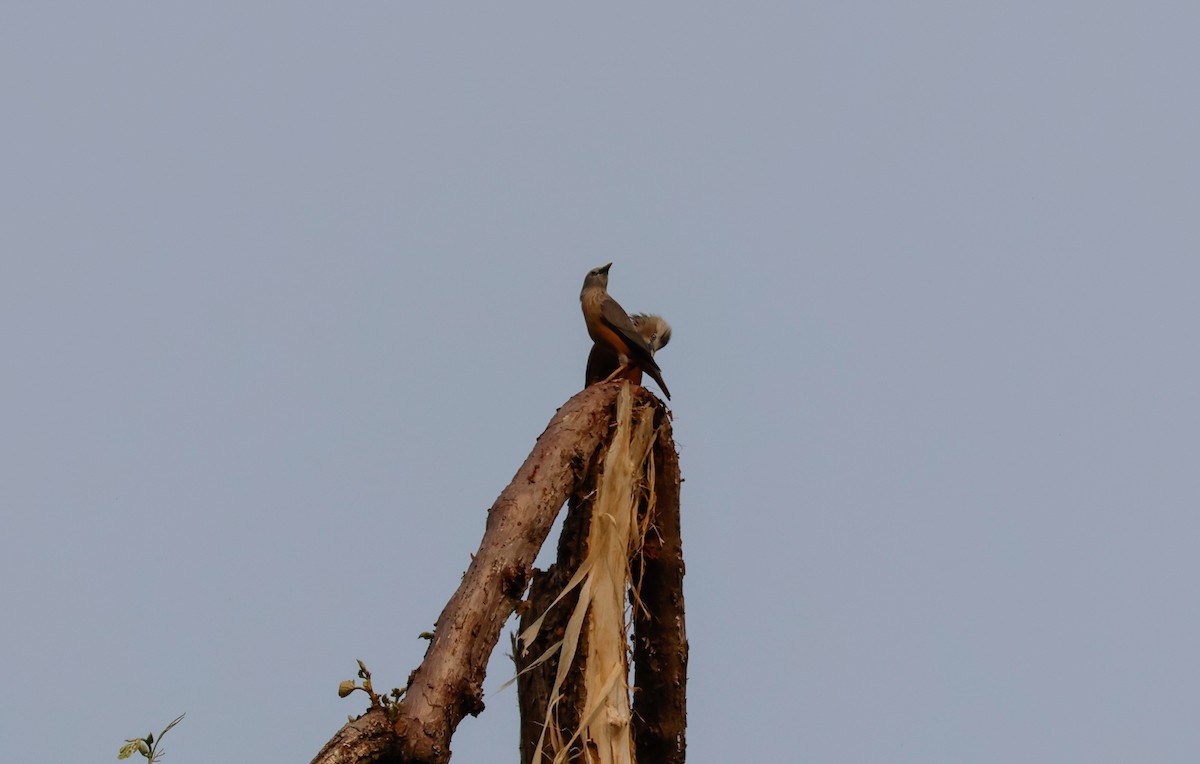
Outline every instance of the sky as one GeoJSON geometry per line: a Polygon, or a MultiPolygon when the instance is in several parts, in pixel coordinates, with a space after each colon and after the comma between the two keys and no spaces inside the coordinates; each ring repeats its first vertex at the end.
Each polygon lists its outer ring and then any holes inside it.
{"type": "MultiPolygon", "coordinates": [[[[613,261],[609,291],[630,311],[658,311],[675,327],[661,354],[680,454],[690,667],[689,762],[1191,762],[1200,759],[1200,560],[1198,289],[1200,282],[1199,6],[1187,3],[734,3],[625,5],[216,2],[5,3],[0,13],[0,610],[0,760],[113,761],[122,742],[188,714],[164,741],[168,762],[309,761],[363,701],[336,695],[362,658],[382,688],[404,684],[482,535],[486,513],[558,407],[581,388],[589,344],[576,297],[587,269],[613,261]]],[[[517,761],[517,721],[507,629],[487,674],[484,714],[464,720],[452,743],[455,762],[517,761]]]]}

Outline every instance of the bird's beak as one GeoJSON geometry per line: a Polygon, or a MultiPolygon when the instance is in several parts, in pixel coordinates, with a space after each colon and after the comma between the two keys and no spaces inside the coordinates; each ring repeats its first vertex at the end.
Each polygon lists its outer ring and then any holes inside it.
{"type": "Polygon", "coordinates": [[[601,268],[598,270],[602,273],[607,273],[611,267],[612,265],[612,261],[601,268]]]}

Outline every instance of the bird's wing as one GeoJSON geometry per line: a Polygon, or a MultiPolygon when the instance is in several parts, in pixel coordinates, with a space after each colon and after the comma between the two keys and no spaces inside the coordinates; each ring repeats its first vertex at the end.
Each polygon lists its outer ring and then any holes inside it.
{"type": "Polygon", "coordinates": [[[635,354],[652,360],[652,352],[644,339],[634,326],[631,320],[622,307],[612,297],[607,297],[602,301],[600,315],[603,322],[629,344],[635,354]]]}

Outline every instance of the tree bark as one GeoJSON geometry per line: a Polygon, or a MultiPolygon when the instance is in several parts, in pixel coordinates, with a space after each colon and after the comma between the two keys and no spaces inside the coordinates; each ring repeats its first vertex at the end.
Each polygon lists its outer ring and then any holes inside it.
{"type": "Polygon", "coordinates": [[[633,651],[635,674],[633,698],[633,737],[639,761],[657,764],[683,764],[686,751],[686,690],[688,647],[686,635],[683,590],[684,563],[682,552],[680,513],[680,477],[678,455],[674,446],[670,421],[662,423],[653,452],[655,471],[655,505],[642,551],[631,561],[634,582],[640,581],[639,594],[643,609],[634,604],[633,651]]]}

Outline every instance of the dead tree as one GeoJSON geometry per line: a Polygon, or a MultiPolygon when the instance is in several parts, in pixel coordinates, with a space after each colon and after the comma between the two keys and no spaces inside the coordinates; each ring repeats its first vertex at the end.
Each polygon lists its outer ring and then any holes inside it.
{"type": "MultiPolygon", "coordinates": [[[[489,510],[484,538],[457,590],[441,614],[422,663],[410,675],[403,698],[391,706],[374,703],[366,713],[344,726],[324,747],[311,764],[443,764],[450,759],[450,738],[462,718],[483,711],[482,683],[491,654],[509,615],[520,608],[525,627],[544,613],[540,631],[530,637],[528,649],[513,649],[519,667],[527,670],[520,676],[518,692],[522,715],[522,762],[536,761],[537,740],[552,742],[541,749],[552,756],[562,749],[565,762],[596,743],[580,732],[586,713],[596,718],[598,705],[588,703],[579,663],[563,669],[564,681],[555,683],[559,673],[554,656],[532,666],[543,654],[538,645],[552,644],[567,606],[584,586],[547,608],[576,574],[603,529],[590,523],[602,464],[614,464],[615,449],[631,449],[613,440],[632,427],[649,436],[639,464],[616,458],[617,465],[632,464],[632,477],[619,481],[620,486],[633,486],[636,512],[629,515],[639,531],[636,546],[624,562],[634,581],[631,596],[635,674],[632,714],[628,721],[629,761],[682,764],[685,750],[685,696],[687,649],[682,588],[683,566],[679,527],[679,468],[668,415],[662,403],[643,388],[617,382],[591,386],[568,401],[552,419],[523,465],[489,510]],[[556,564],[546,573],[535,572],[532,564],[562,505],[571,500],[556,564]],[[544,731],[549,701],[557,693],[552,734],[544,731]],[[521,602],[528,586],[529,600],[521,602]]],[[[572,642],[576,655],[587,656],[587,637],[572,642]]],[[[602,659],[626,666],[623,630],[621,655],[602,659]]],[[[605,691],[620,698],[610,683],[605,691]]]]}

